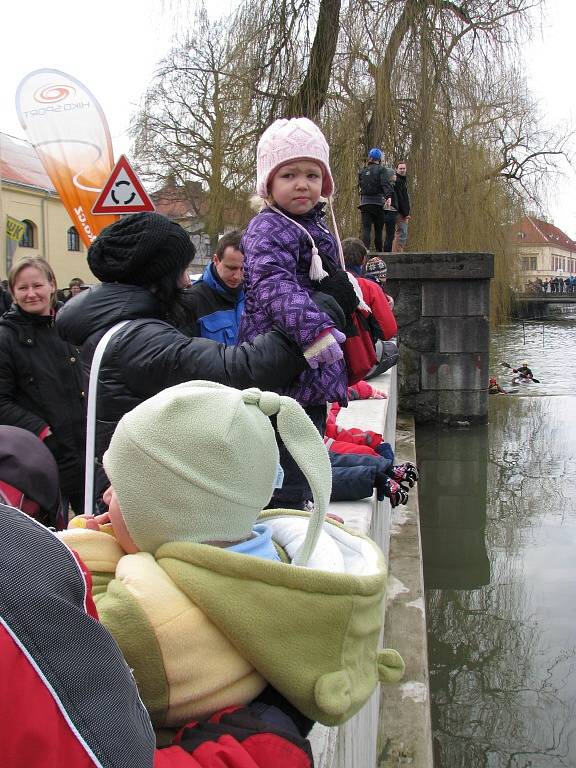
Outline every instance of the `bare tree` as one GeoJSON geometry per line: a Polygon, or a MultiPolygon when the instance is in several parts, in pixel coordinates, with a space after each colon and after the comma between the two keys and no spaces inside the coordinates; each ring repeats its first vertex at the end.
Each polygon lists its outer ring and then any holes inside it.
{"type": "Polygon", "coordinates": [[[192,33],[172,50],[160,64],[153,82],[145,94],[141,107],[133,120],[131,132],[139,165],[145,175],[159,183],[171,182],[193,206],[197,215],[202,215],[206,231],[214,238],[222,231],[225,209],[233,207],[240,208],[253,171],[251,153],[257,132],[249,116],[242,116],[237,109],[234,79],[230,74],[235,66],[233,52],[228,44],[226,29],[209,21],[205,12],[200,12],[192,33]],[[205,195],[190,194],[199,184],[207,194],[211,205],[201,208],[205,195]]]}
{"type": "Polygon", "coordinates": [[[193,33],[164,60],[134,126],[137,156],[160,178],[173,172],[181,183],[199,180],[210,196],[210,233],[221,227],[224,207],[251,191],[255,174],[255,148],[258,136],[277,117],[306,115],[320,122],[330,140],[337,190],[338,210],[344,230],[354,234],[358,228],[356,175],[370,146],[381,146],[388,161],[408,159],[416,216],[410,231],[412,248],[495,250],[500,284],[507,283],[510,263],[500,225],[520,215],[524,199],[542,202],[542,185],[566,153],[566,138],[542,129],[537,109],[528,94],[516,59],[528,31],[530,15],[542,0],[347,0],[244,0],[232,18],[213,26],[201,11],[193,33]]]}

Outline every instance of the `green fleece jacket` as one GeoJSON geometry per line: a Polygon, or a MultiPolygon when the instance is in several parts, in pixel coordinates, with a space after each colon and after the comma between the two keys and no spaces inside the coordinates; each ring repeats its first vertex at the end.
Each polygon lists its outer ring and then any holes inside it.
{"type": "MultiPolygon", "coordinates": [[[[227,705],[245,703],[258,695],[267,680],[306,716],[328,725],[340,724],[358,712],[380,681],[397,682],[403,675],[403,661],[394,650],[378,651],[384,615],[384,602],[387,574],[383,555],[373,541],[333,522],[325,523],[314,557],[306,568],[262,559],[202,544],[183,542],[164,543],[154,554],[125,555],[109,534],[77,529],[60,534],[67,544],[77,551],[95,577],[95,599],[101,620],[115,637],[135,675],[143,699],[156,726],[174,726],[227,705]]],[[[258,520],[272,526],[274,540],[289,551],[298,537],[298,526],[307,527],[307,513],[273,510],[264,512],[258,520]]]]}

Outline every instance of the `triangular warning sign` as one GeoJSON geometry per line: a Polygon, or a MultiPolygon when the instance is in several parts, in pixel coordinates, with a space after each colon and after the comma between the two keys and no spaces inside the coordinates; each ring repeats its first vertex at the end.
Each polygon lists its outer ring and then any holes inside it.
{"type": "Polygon", "coordinates": [[[143,187],[135,172],[130,165],[126,157],[122,155],[116,164],[109,178],[92,208],[92,214],[117,214],[155,211],[155,206],[143,187]]]}

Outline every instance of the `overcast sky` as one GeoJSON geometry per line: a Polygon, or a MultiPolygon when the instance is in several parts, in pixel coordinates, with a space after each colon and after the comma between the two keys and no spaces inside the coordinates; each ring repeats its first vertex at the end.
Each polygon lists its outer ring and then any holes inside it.
{"type": "MultiPolygon", "coordinates": [[[[101,0],[79,15],[77,2],[58,0],[43,4],[22,0],[14,6],[9,23],[5,20],[0,48],[0,131],[24,138],[13,106],[17,85],[26,74],[38,68],[59,69],[76,77],[91,91],[101,104],[109,122],[116,157],[130,148],[126,134],[130,118],[154,72],[156,64],[169,49],[174,29],[172,20],[176,9],[182,16],[184,8],[194,5],[190,0],[101,0]]],[[[548,0],[541,29],[537,25],[533,44],[526,49],[526,66],[531,88],[541,102],[543,119],[553,125],[560,123],[576,125],[576,89],[574,85],[574,32],[576,28],[576,2],[572,0],[548,0]]],[[[565,165],[565,178],[550,186],[548,209],[551,219],[571,236],[576,238],[576,173],[565,165]]],[[[207,0],[212,14],[226,13],[235,0],[207,0]]],[[[181,28],[186,28],[187,20],[182,18],[181,28]]]]}

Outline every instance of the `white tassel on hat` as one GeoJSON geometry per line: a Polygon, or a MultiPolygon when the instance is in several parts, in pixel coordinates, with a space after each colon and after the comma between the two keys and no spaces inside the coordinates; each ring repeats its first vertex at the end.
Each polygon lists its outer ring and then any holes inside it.
{"type": "Polygon", "coordinates": [[[311,243],[311,252],[312,254],[309,275],[310,279],[314,281],[320,281],[328,276],[322,265],[322,261],[314,240],[312,236],[304,226],[285,214],[273,205],[268,204],[268,207],[275,212],[300,228],[307,236],[311,243]]]}
{"type": "Polygon", "coordinates": [[[358,309],[360,309],[370,313],[371,311],[370,307],[365,303],[360,286],[355,277],[350,273],[346,269],[343,251],[336,220],[332,203],[332,198],[329,198],[328,202],[334,229],[340,261],[342,268],[346,273],[359,301],[358,309]]]}
{"type": "Polygon", "coordinates": [[[312,248],[312,252],[311,263],[309,271],[309,276],[311,280],[316,281],[320,281],[328,276],[322,265],[322,261],[317,248],[314,243],[312,248]]]}

